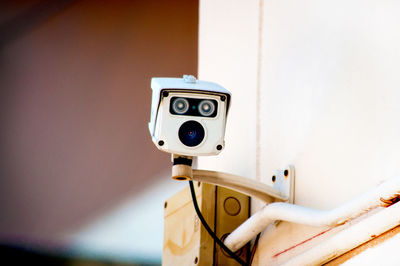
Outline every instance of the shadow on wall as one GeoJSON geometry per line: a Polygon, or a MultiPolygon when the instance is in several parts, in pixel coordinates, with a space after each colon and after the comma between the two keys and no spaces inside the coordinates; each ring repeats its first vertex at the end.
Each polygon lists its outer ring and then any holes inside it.
{"type": "Polygon", "coordinates": [[[156,151],[151,141],[147,128],[150,113],[150,78],[154,76],[180,76],[184,74],[197,74],[197,48],[198,2],[194,1],[13,1],[3,2],[0,11],[0,75],[1,127],[0,150],[1,154],[0,171],[0,242],[16,242],[24,240],[58,242],[66,231],[73,230],[127,196],[139,192],[170,164],[169,155],[156,151]]]}

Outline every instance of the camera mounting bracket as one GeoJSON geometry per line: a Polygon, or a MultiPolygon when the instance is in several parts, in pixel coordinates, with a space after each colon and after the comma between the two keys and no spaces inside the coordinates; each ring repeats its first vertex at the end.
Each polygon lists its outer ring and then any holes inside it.
{"type": "Polygon", "coordinates": [[[250,196],[255,197],[267,203],[278,201],[282,201],[292,203],[294,202],[294,166],[288,166],[283,169],[276,170],[272,177],[273,186],[267,185],[259,181],[231,174],[215,171],[202,170],[192,169],[192,165],[193,157],[189,156],[175,155],[172,155],[173,166],[172,167],[172,178],[176,180],[194,180],[200,182],[208,183],[229,188],[250,196]]]}
{"type": "Polygon", "coordinates": [[[295,171],[294,166],[290,165],[288,165],[283,169],[278,169],[272,177],[273,187],[288,197],[286,201],[289,203],[294,203],[294,189],[295,171]]]}

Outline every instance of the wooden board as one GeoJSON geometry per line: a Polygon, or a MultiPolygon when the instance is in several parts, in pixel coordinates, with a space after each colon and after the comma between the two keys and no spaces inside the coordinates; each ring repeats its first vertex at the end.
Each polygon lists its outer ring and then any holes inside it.
{"type": "MultiPolygon", "coordinates": [[[[189,188],[186,188],[173,196],[165,202],[164,222],[164,235],[163,256],[162,265],[232,265],[232,266],[239,264],[227,255],[216,245],[211,237],[202,225],[194,209],[189,188]]],[[[204,183],[194,182],[196,195],[201,212],[209,225],[216,233],[219,238],[221,238],[232,231],[249,217],[249,197],[240,193],[224,188],[209,184],[204,183]]],[[[247,245],[240,253],[241,259],[246,260],[248,253],[247,245]]]]}
{"type": "Polygon", "coordinates": [[[343,264],[343,263],[368,249],[376,246],[382,243],[388,239],[400,233],[400,226],[398,226],[384,233],[365,243],[349,251],[327,263],[324,265],[334,266],[343,264]]]}

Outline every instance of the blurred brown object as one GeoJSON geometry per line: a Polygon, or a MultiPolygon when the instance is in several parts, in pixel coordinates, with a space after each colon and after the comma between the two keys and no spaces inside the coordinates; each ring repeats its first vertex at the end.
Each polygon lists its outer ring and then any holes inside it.
{"type": "Polygon", "coordinates": [[[66,233],[80,226],[127,196],[140,191],[166,169],[169,175],[170,160],[169,155],[157,151],[151,141],[147,127],[150,114],[150,78],[154,76],[181,76],[185,74],[197,74],[198,1],[88,1],[3,1],[0,10],[0,99],[1,103],[0,172],[0,242],[35,240],[55,242],[66,233]]]}

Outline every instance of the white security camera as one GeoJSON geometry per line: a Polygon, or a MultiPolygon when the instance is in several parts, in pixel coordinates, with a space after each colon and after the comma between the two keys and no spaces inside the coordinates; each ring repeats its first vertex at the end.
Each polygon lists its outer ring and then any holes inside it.
{"type": "Polygon", "coordinates": [[[154,144],[161,150],[169,153],[190,156],[213,155],[219,154],[224,147],[224,140],[226,121],[231,95],[228,91],[221,86],[215,83],[198,80],[193,76],[185,75],[181,78],[152,78],[151,87],[153,91],[151,111],[151,118],[149,124],[149,128],[154,144]]]}

